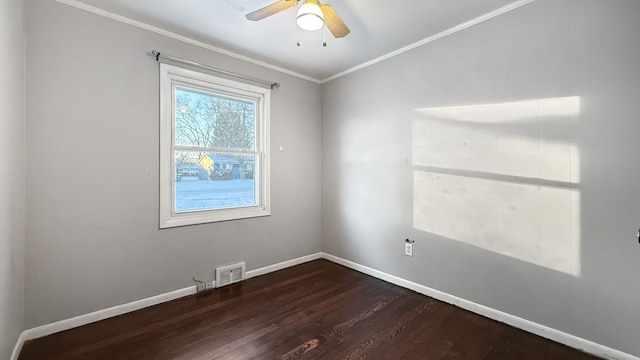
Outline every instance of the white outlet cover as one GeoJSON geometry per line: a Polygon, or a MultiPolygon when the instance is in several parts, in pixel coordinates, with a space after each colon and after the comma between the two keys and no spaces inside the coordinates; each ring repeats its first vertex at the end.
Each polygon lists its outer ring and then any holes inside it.
{"type": "Polygon", "coordinates": [[[412,244],[410,243],[406,243],[405,246],[405,255],[410,256],[412,256],[413,253],[412,248],[412,244]]]}

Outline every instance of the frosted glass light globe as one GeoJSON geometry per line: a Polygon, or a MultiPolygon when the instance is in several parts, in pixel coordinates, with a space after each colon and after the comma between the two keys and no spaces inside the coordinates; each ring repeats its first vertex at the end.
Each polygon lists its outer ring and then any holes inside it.
{"type": "Polygon", "coordinates": [[[320,29],[324,24],[324,19],[322,11],[317,1],[313,0],[306,0],[304,4],[300,8],[297,14],[297,25],[304,30],[310,31],[314,31],[320,29]]]}

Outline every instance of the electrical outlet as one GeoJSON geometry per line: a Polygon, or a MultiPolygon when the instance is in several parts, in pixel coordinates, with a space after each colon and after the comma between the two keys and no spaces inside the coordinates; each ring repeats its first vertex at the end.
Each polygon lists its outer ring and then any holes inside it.
{"type": "Polygon", "coordinates": [[[205,291],[205,289],[206,283],[202,282],[201,283],[197,283],[196,286],[196,290],[198,293],[201,292],[205,291]]]}
{"type": "Polygon", "coordinates": [[[412,247],[414,245],[410,242],[406,242],[405,245],[405,255],[407,256],[411,256],[413,255],[413,251],[412,247]]]}
{"type": "Polygon", "coordinates": [[[196,284],[196,292],[199,293],[211,290],[213,287],[213,283],[209,281],[205,282],[200,282],[196,284]]]}

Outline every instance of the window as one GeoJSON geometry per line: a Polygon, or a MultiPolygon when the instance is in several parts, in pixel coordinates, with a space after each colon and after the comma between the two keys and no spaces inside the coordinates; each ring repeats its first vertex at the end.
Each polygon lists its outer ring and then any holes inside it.
{"type": "Polygon", "coordinates": [[[269,215],[270,210],[268,134],[269,128],[270,90],[162,63],[160,67],[161,124],[160,132],[160,227],[164,228],[269,215]]]}

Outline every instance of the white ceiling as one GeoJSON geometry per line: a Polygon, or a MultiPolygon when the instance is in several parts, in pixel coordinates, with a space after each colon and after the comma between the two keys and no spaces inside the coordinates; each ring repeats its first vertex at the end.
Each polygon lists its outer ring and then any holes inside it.
{"type": "Polygon", "coordinates": [[[295,18],[297,7],[291,8],[257,22],[247,20],[244,15],[269,4],[277,0],[58,0],[71,5],[81,3],[187,37],[318,80],[322,80],[475,19],[487,17],[521,5],[532,0],[356,0],[328,0],[352,32],[344,38],[336,39],[327,31],[327,47],[322,46],[322,30],[314,32],[300,31],[301,47],[297,46],[295,18]]]}

